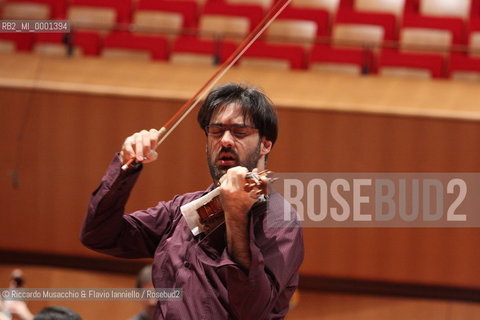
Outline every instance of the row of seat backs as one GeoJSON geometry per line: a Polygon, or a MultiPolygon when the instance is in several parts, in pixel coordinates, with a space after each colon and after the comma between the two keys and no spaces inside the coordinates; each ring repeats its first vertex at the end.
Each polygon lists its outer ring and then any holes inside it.
{"type": "MultiPolygon", "coordinates": [[[[444,50],[453,45],[477,45],[480,28],[480,0],[323,0],[294,0],[293,4],[282,13],[265,33],[270,41],[284,42],[288,41],[301,42],[308,46],[319,38],[332,39],[336,42],[357,45],[378,45],[385,42],[399,42],[402,47],[414,46],[420,44],[444,50]],[[333,21],[329,15],[332,8],[338,9],[333,21]],[[306,3],[318,5],[317,9],[305,8],[306,3]],[[406,12],[401,20],[397,20],[397,14],[406,12]]],[[[21,18],[23,13],[39,19],[47,13],[44,9],[38,16],[33,16],[34,9],[25,7],[32,4],[51,8],[50,17],[59,18],[65,15],[76,28],[86,28],[107,31],[122,28],[139,32],[169,34],[175,36],[181,32],[198,32],[211,35],[226,34],[238,40],[242,38],[258,24],[264,14],[264,8],[256,4],[231,4],[225,1],[239,1],[237,0],[211,0],[202,5],[201,14],[198,4],[192,1],[176,0],[140,0],[135,3],[135,11],[131,14],[132,0],[72,0],[67,8],[66,0],[6,0],[2,14],[4,19],[21,18]]]]}
{"type": "MultiPolygon", "coordinates": [[[[311,51],[313,59],[329,61],[344,64],[347,60],[357,68],[375,73],[375,67],[369,67],[362,55],[357,52],[370,52],[361,48],[367,46],[379,51],[380,46],[397,46],[397,41],[402,52],[391,50],[383,50],[379,60],[381,65],[383,60],[390,63],[417,65],[422,63],[414,61],[437,61],[436,65],[440,65],[443,58],[453,50],[458,51],[459,47],[452,49],[452,45],[470,45],[469,51],[473,56],[480,47],[479,33],[472,28],[467,42],[464,37],[465,15],[441,17],[439,7],[431,4],[443,2],[445,9],[449,1],[435,0],[368,0],[345,0],[337,1],[338,9],[333,22],[332,34],[328,35],[329,23],[329,11],[324,9],[313,10],[295,6],[295,1],[267,31],[266,40],[270,42],[293,42],[301,44],[309,49],[318,38],[329,44],[311,51]],[[395,35],[399,25],[394,14],[399,12],[404,13],[398,40],[395,35]],[[419,51],[428,53],[412,60],[411,51],[419,51]],[[423,15],[428,5],[437,9],[428,16],[423,15]],[[394,11],[392,4],[397,4],[394,11]],[[441,53],[435,56],[431,53],[441,53]],[[391,6],[388,10],[387,3],[391,6]],[[403,6],[404,10],[398,10],[403,6]]],[[[218,0],[210,0],[203,5],[203,12],[200,16],[201,33],[208,39],[217,36],[219,31],[225,32],[222,36],[233,41],[238,41],[259,22],[263,14],[263,9],[254,4],[243,4],[234,5],[218,0]]],[[[177,30],[189,28],[196,25],[198,6],[193,1],[140,0],[134,4],[137,9],[133,25],[124,24],[124,28],[129,30],[133,28],[138,34],[155,32],[176,35],[175,28],[164,30],[172,17],[168,14],[173,12],[176,17],[177,30]],[[167,14],[163,17],[157,16],[159,12],[167,14]]],[[[67,5],[75,10],[69,12],[77,23],[76,29],[91,26],[100,33],[107,33],[120,23],[129,21],[128,14],[133,2],[122,0],[117,1],[111,0],[73,0],[67,5]]],[[[470,8],[470,25],[476,21],[472,12],[480,13],[477,0],[468,1],[457,0],[455,8],[470,8]]],[[[61,3],[66,7],[65,1],[57,0],[34,0],[43,3],[55,3],[58,12],[61,3]]],[[[475,66],[477,59],[467,56],[464,65],[475,66]]],[[[159,45],[158,53],[155,57],[165,57],[163,46],[159,45]]],[[[28,3],[28,0],[8,0],[7,3],[28,3]]],[[[334,0],[318,0],[324,4],[334,5],[334,0]]],[[[446,73],[442,69],[432,72],[433,76],[446,73]]],[[[294,62],[296,68],[306,64],[294,62]]]]}
{"type": "MultiPolygon", "coordinates": [[[[351,73],[394,74],[408,73],[415,76],[441,78],[449,77],[454,73],[480,72],[480,59],[462,54],[453,54],[449,56],[443,56],[435,54],[426,54],[404,53],[387,48],[378,52],[364,48],[336,48],[323,44],[316,44],[309,51],[301,46],[269,43],[257,40],[240,61],[241,66],[265,67],[283,70],[291,69],[302,70],[333,70],[351,73]]],[[[65,55],[69,49],[71,55],[81,55],[102,56],[106,58],[150,59],[182,64],[188,63],[212,65],[224,62],[236,48],[238,44],[225,40],[207,40],[192,36],[184,36],[176,38],[172,43],[166,37],[160,36],[135,35],[128,32],[113,32],[102,38],[98,33],[84,32],[77,32],[73,34],[0,34],[0,44],[3,39],[13,39],[17,40],[17,50],[26,51],[33,50],[39,54],[58,55],[65,55]]]]}
{"type": "MultiPolygon", "coordinates": [[[[399,17],[404,14],[420,14],[426,16],[449,17],[458,17],[466,20],[470,15],[479,16],[478,8],[480,4],[478,0],[293,0],[291,6],[301,8],[314,8],[326,10],[333,16],[337,11],[348,10],[352,9],[361,12],[391,13],[399,17]]],[[[52,10],[50,16],[44,16],[44,18],[66,18],[66,8],[74,6],[114,8],[120,16],[119,20],[124,21],[128,19],[128,14],[139,8],[145,9],[144,4],[148,7],[163,1],[154,0],[152,1],[128,0],[102,0],[98,1],[90,0],[4,0],[7,7],[13,4],[44,4],[52,10]]],[[[272,6],[275,0],[173,0],[178,6],[188,2],[195,3],[198,12],[204,6],[205,2],[223,2],[229,4],[254,5],[267,9],[272,6]]]]}

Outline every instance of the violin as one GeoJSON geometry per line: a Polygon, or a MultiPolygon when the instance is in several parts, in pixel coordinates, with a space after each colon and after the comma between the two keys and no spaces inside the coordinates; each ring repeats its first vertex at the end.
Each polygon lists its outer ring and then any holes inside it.
{"type": "MultiPolygon", "coordinates": [[[[198,208],[197,211],[200,217],[200,223],[207,224],[212,222],[220,217],[223,218],[223,209],[221,205],[220,198],[219,196],[215,196],[211,201],[198,208]]],[[[270,171],[265,170],[256,174],[249,172],[245,177],[246,183],[244,189],[246,192],[250,192],[255,188],[257,188],[257,195],[264,195],[263,200],[267,195],[267,185],[269,181],[268,175],[270,171]]]]}
{"type": "MultiPolygon", "coordinates": [[[[218,187],[204,196],[186,205],[182,206],[181,210],[186,219],[188,224],[191,229],[193,234],[196,235],[202,232],[208,233],[221,224],[224,220],[224,213],[220,199],[220,189],[218,187]]],[[[266,201],[268,197],[268,185],[275,180],[268,176],[272,171],[264,170],[258,173],[248,172],[245,177],[246,182],[244,188],[245,192],[250,192],[256,189],[257,201],[259,202],[266,201]]]]}

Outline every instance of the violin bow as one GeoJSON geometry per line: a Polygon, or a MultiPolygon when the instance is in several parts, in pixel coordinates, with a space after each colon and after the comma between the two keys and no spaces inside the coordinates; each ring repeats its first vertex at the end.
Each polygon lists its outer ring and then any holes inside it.
{"type": "MultiPolygon", "coordinates": [[[[214,86],[260,36],[291,2],[293,0],[279,0],[274,4],[261,21],[245,38],[236,49],[220,66],[214,73],[198,90],[193,96],[180,107],[177,111],[159,130],[159,140],[154,149],[155,150],[170,134],[196,106],[214,86]]],[[[122,170],[126,170],[130,167],[134,167],[139,164],[135,158],[132,158],[122,166],[122,170]]]]}

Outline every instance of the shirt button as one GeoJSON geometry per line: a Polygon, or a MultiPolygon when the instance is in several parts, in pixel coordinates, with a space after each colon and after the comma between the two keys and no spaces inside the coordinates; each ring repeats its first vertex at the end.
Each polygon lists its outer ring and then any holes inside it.
{"type": "Polygon", "coordinates": [[[186,268],[190,268],[191,264],[187,261],[184,261],[184,267],[186,268]]]}

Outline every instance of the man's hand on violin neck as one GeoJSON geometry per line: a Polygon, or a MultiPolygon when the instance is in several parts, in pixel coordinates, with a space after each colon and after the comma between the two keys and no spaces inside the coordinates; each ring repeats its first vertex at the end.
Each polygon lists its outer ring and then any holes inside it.
{"type": "MultiPolygon", "coordinates": [[[[221,183],[220,188],[220,195],[226,219],[230,219],[234,220],[238,219],[245,220],[248,212],[256,201],[258,196],[255,189],[249,192],[245,191],[246,180],[245,177],[248,172],[247,168],[238,166],[229,169],[225,175],[220,180],[221,183]]],[[[253,172],[257,172],[258,170],[254,168],[253,172]]]]}
{"type": "Polygon", "coordinates": [[[159,135],[159,131],[155,129],[150,129],[150,131],[144,130],[137,132],[130,136],[126,138],[121,149],[120,156],[123,164],[127,163],[130,159],[134,158],[135,160],[140,162],[147,163],[154,161],[159,157],[155,149],[158,142],[159,135]]]}

